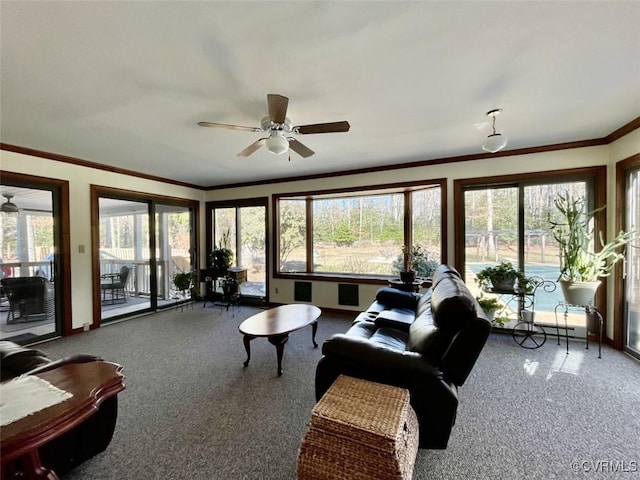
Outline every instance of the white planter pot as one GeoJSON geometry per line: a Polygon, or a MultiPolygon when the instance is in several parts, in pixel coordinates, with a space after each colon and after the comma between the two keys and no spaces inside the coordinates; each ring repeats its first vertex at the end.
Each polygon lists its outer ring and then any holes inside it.
{"type": "Polygon", "coordinates": [[[564,299],[567,304],[579,306],[585,306],[593,305],[595,293],[602,281],[590,282],[578,282],[562,280],[559,281],[563,293],[564,299]]]}

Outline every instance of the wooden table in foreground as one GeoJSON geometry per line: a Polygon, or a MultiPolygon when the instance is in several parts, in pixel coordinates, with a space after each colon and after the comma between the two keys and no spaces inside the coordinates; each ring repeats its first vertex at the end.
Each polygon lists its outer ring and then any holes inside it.
{"type": "Polygon", "coordinates": [[[55,472],[42,466],[37,448],[67,432],[95,413],[102,401],[124,390],[124,377],[122,373],[122,366],[109,362],[97,361],[95,362],[66,364],[49,371],[44,372],[36,375],[57,387],[74,395],[69,399],[11,423],[0,428],[1,458],[3,473],[12,461],[22,457],[25,479],[37,478],[55,480],[59,478],[55,472]]]}
{"type": "Polygon", "coordinates": [[[312,324],[312,341],[315,349],[318,345],[315,340],[317,329],[317,319],[322,311],[316,306],[305,304],[291,304],[277,307],[261,312],[243,321],[238,330],[244,335],[243,340],[247,356],[244,366],[248,366],[250,359],[250,341],[257,337],[267,337],[268,341],[276,347],[277,359],[277,375],[282,376],[282,358],[285,344],[288,340],[288,334],[312,324]]]}

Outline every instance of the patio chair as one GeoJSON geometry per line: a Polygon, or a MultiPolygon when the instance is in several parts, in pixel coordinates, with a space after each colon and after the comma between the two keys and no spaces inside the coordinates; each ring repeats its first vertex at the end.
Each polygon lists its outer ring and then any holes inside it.
{"type": "Polygon", "coordinates": [[[103,274],[101,277],[102,303],[107,303],[107,294],[109,293],[111,304],[115,304],[117,302],[125,303],[127,301],[126,286],[132,266],[128,265],[121,266],[120,273],[103,274]]]}
{"type": "Polygon", "coordinates": [[[55,301],[53,284],[43,277],[36,276],[34,277],[8,277],[0,279],[0,283],[9,303],[9,309],[7,317],[7,324],[12,323],[18,323],[54,319],[55,315],[55,301]]]}

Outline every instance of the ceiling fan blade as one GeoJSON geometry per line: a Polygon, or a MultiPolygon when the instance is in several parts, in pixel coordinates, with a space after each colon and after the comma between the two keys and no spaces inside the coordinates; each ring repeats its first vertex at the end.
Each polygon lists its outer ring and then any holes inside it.
{"type": "Polygon", "coordinates": [[[234,125],[219,123],[200,121],[202,122],[198,122],[198,125],[204,127],[218,128],[222,128],[247,131],[256,132],[262,131],[262,129],[257,127],[251,127],[234,125]]]}
{"type": "Polygon", "coordinates": [[[253,143],[237,154],[237,156],[242,157],[247,157],[253,153],[266,143],[267,139],[268,138],[261,138],[253,143]]]}
{"type": "Polygon", "coordinates": [[[303,134],[331,133],[336,132],[348,132],[350,128],[349,122],[345,121],[341,121],[339,122],[335,122],[305,125],[294,127],[293,129],[296,133],[303,134]]]}
{"type": "Polygon", "coordinates": [[[303,157],[308,157],[314,154],[315,152],[310,149],[300,142],[295,139],[290,139],[289,142],[289,147],[297,153],[303,157]]]}
{"type": "Polygon", "coordinates": [[[285,122],[289,99],[284,96],[276,94],[267,94],[269,118],[275,123],[282,124],[285,122]]]}

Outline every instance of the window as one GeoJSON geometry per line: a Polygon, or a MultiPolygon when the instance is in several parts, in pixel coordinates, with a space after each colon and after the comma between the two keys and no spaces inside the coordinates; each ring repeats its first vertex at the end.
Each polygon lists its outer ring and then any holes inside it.
{"type": "MultiPolygon", "coordinates": [[[[590,209],[603,203],[604,193],[598,180],[605,177],[603,171],[597,168],[547,174],[529,174],[506,178],[472,179],[456,181],[456,208],[457,244],[463,247],[456,249],[457,264],[466,283],[474,294],[488,296],[487,292],[481,292],[475,280],[475,274],[487,266],[509,261],[526,275],[554,283],[559,275],[559,248],[550,231],[550,220],[556,219],[558,215],[554,203],[557,193],[567,191],[574,195],[584,196],[590,209]]],[[[555,291],[537,290],[535,299],[536,321],[555,325],[555,308],[562,299],[561,291],[558,287],[555,291]]],[[[604,230],[602,224],[596,229],[604,230]]]]}
{"type": "Polygon", "coordinates": [[[263,197],[238,201],[211,202],[207,204],[211,240],[210,251],[216,246],[224,246],[233,252],[233,264],[246,270],[246,277],[240,285],[240,292],[244,298],[250,297],[265,298],[267,290],[267,232],[266,224],[268,199],[263,197]]]}
{"type": "Polygon", "coordinates": [[[352,192],[335,191],[276,196],[274,200],[278,236],[277,269],[280,274],[295,273],[315,274],[325,276],[366,276],[375,277],[396,275],[402,267],[402,245],[420,246],[434,262],[441,263],[443,243],[442,237],[444,216],[442,212],[443,198],[443,188],[441,183],[426,185],[412,185],[390,188],[378,188],[352,192]]]}

